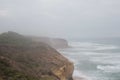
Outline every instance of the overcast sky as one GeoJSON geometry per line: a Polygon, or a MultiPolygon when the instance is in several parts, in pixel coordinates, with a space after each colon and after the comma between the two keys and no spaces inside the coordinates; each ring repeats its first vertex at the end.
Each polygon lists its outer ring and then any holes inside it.
{"type": "Polygon", "coordinates": [[[113,37],[120,36],[120,0],[0,0],[0,33],[6,31],[15,31],[24,34],[46,36],[63,37],[67,38],[78,37],[82,38],[93,37],[113,37]]]}

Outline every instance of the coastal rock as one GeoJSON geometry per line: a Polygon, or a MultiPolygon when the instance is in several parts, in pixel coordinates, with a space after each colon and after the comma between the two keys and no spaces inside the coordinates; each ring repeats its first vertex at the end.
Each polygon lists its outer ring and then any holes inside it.
{"type": "MultiPolygon", "coordinates": [[[[0,43],[0,76],[2,80],[23,80],[23,78],[25,78],[24,80],[73,80],[72,77],[73,72],[74,68],[73,63],[71,62],[63,56],[53,48],[48,45],[45,43],[41,42],[37,42],[30,40],[28,40],[29,44],[27,43],[29,45],[24,45],[22,44],[26,42],[27,38],[23,37],[19,35],[16,34],[17,38],[15,37],[10,38],[6,36],[8,35],[7,33],[2,36],[2,38],[0,34],[0,41],[1,43],[3,38],[3,41],[5,36],[5,38],[9,38],[9,42],[8,40],[7,43],[2,44],[0,43]],[[15,40],[15,42],[10,41],[12,40],[15,40]],[[19,36],[21,37],[19,38],[18,38],[19,36]]],[[[11,36],[10,33],[9,36],[11,36]]]]}

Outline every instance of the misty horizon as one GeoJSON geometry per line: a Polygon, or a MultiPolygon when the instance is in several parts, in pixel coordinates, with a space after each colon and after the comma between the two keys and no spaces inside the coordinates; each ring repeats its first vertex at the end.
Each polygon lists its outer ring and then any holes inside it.
{"type": "Polygon", "coordinates": [[[4,32],[11,31],[17,32],[21,34],[37,36],[59,37],[64,38],[95,38],[114,37],[120,37],[120,12],[119,8],[120,6],[120,1],[118,0],[84,0],[86,1],[79,0],[81,1],[75,0],[34,0],[36,1],[31,0],[27,1],[29,0],[24,1],[24,0],[17,1],[11,0],[1,0],[0,3],[0,33],[4,32]]]}

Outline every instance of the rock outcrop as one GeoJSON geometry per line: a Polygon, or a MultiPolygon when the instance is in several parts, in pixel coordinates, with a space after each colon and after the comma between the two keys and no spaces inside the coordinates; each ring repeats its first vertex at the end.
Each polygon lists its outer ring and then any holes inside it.
{"type": "Polygon", "coordinates": [[[42,42],[37,42],[30,40],[26,40],[28,39],[23,36],[12,32],[12,34],[8,32],[9,33],[7,33],[0,35],[0,80],[74,80],[72,79],[72,75],[74,68],[73,63],[71,62],[54,49],[48,45],[42,42]],[[2,40],[6,40],[7,41],[2,41],[2,40]],[[13,35],[14,33],[15,35],[14,37],[13,35]],[[23,45],[26,44],[28,45],[23,45]],[[17,35],[17,39],[16,37],[17,35]],[[29,45],[28,43],[29,41],[29,45]],[[12,39],[11,37],[12,36],[12,39]]]}

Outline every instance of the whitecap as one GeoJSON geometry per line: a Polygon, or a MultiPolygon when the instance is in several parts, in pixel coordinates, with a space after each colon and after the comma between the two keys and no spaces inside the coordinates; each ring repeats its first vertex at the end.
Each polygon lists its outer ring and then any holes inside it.
{"type": "Polygon", "coordinates": [[[120,55],[111,54],[105,53],[104,54],[102,53],[100,54],[95,56],[91,56],[90,58],[90,62],[91,61],[95,63],[108,64],[116,65],[120,64],[120,60],[119,62],[120,58],[120,55]]]}
{"type": "Polygon", "coordinates": [[[120,72],[120,65],[110,65],[102,66],[104,65],[99,65],[98,64],[97,69],[101,70],[105,72],[117,73],[120,72]]]}
{"type": "Polygon", "coordinates": [[[78,70],[74,70],[73,76],[74,80],[93,80],[91,78],[83,74],[79,71],[78,70]]]}
{"type": "Polygon", "coordinates": [[[76,51],[81,50],[93,50],[91,51],[100,50],[104,50],[117,49],[119,47],[112,45],[107,45],[95,43],[89,42],[72,42],[68,44],[74,48],[72,49],[76,51]]]}

